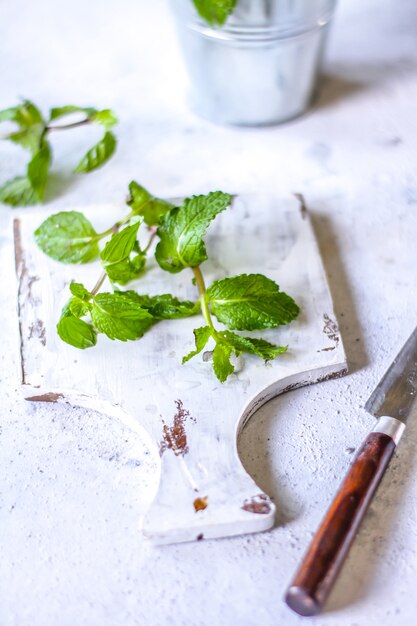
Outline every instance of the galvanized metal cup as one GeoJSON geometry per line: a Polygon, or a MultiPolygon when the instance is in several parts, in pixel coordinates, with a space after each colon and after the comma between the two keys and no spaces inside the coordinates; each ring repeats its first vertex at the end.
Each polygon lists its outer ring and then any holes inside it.
{"type": "Polygon", "coordinates": [[[223,27],[211,27],[198,14],[191,0],[171,0],[176,17],[180,39],[191,82],[191,101],[193,109],[200,115],[218,123],[253,126],[280,123],[302,114],[309,106],[315,89],[317,76],[320,68],[326,35],[334,9],[336,0],[239,0],[233,13],[223,27]]]}

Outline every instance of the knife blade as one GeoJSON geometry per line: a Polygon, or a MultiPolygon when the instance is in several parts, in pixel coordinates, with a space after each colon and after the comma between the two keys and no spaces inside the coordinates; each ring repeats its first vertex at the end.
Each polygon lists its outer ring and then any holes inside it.
{"type": "Polygon", "coordinates": [[[365,410],[378,418],[375,426],[366,438],[354,459],[335,497],[309,547],[298,570],[288,588],[285,597],[286,604],[299,615],[310,616],[318,614],[323,607],[346,557],[362,521],[405,429],[407,420],[417,406],[417,327],[411,335],[378,384],[365,405],[365,410]]]}

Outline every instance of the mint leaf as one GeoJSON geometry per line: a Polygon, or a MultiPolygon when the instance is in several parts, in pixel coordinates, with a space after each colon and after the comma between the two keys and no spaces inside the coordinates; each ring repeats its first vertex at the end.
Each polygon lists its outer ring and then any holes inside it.
{"type": "Polygon", "coordinates": [[[257,338],[245,337],[241,336],[229,331],[223,331],[218,334],[222,337],[222,340],[230,346],[236,354],[243,352],[247,352],[261,357],[265,362],[273,359],[277,356],[287,351],[287,346],[277,346],[265,340],[257,338]]]}
{"type": "Polygon", "coordinates": [[[96,108],[90,107],[81,107],[73,105],[67,105],[67,106],[52,108],[50,111],[50,115],[49,119],[52,121],[61,118],[61,117],[75,113],[85,113],[88,118],[95,116],[98,112],[96,108]]]}
{"type": "Polygon", "coordinates": [[[39,150],[42,136],[44,132],[44,124],[33,124],[33,125],[23,130],[19,130],[18,132],[12,133],[7,136],[7,139],[19,145],[28,150],[34,154],[39,150]]]}
{"type": "Polygon", "coordinates": [[[187,198],[179,208],[172,209],[165,217],[162,223],[158,228],[158,235],[160,240],[156,248],[155,257],[161,268],[172,273],[176,273],[187,267],[195,267],[207,259],[207,252],[202,238],[210,222],[231,203],[231,196],[219,191],[203,195],[187,198]]]}
{"type": "Polygon", "coordinates": [[[209,326],[205,326],[193,330],[194,335],[195,339],[195,344],[196,348],[187,355],[183,357],[182,362],[183,364],[198,354],[203,350],[211,336],[212,332],[209,326]]]}
{"type": "Polygon", "coordinates": [[[217,342],[215,347],[213,351],[213,366],[214,372],[219,381],[224,383],[228,376],[234,372],[234,368],[230,361],[230,356],[233,349],[229,346],[221,342],[217,342]]]}
{"type": "Polygon", "coordinates": [[[170,294],[166,294],[151,296],[138,294],[136,291],[129,290],[124,292],[120,291],[114,292],[119,296],[128,298],[134,301],[149,312],[153,318],[157,320],[170,319],[177,319],[189,317],[198,313],[200,309],[200,302],[182,301],[170,294]]]}
{"type": "Polygon", "coordinates": [[[275,327],[289,322],[296,318],[299,312],[299,308],[292,298],[285,293],[279,291],[279,287],[275,282],[260,274],[243,274],[238,276],[215,281],[207,291],[207,296],[211,304],[211,310],[218,320],[226,325],[231,329],[244,330],[250,330],[275,327]]]}
{"type": "Polygon", "coordinates": [[[36,193],[39,200],[42,200],[44,194],[51,158],[51,151],[48,143],[44,141],[42,147],[34,155],[28,165],[27,172],[32,188],[36,193]]]}
{"type": "Polygon", "coordinates": [[[16,207],[17,206],[27,206],[36,204],[40,201],[38,196],[32,187],[30,180],[26,176],[21,176],[10,180],[0,187],[0,202],[16,207]]]}
{"type": "Polygon", "coordinates": [[[138,229],[141,223],[141,218],[135,217],[133,223],[117,233],[113,234],[111,239],[107,242],[105,247],[100,254],[103,264],[103,266],[111,281],[123,285],[136,278],[142,273],[146,260],[146,255],[139,249],[139,253],[131,258],[132,251],[138,249],[137,234],[138,229]]]}
{"type": "Polygon", "coordinates": [[[162,218],[173,206],[173,205],[166,201],[153,196],[143,187],[134,181],[129,184],[129,189],[130,195],[126,203],[131,207],[133,212],[137,215],[143,216],[145,223],[149,226],[153,226],[159,224],[162,218]]]}
{"type": "Polygon", "coordinates": [[[193,0],[196,8],[201,17],[203,17],[210,25],[223,25],[228,17],[232,12],[239,0],[193,0]]]}
{"type": "Polygon", "coordinates": [[[98,237],[93,227],[83,214],[75,211],[61,212],[51,216],[44,221],[34,234],[36,242],[39,247],[45,254],[58,261],[65,263],[85,263],[93,260],[97,258],[99,254],[99,249],[97,241],[98,237]]]}
{"type": "Polygon", "coordinates": [[[98,111],[94,114],[90,116],[90,120],[95,123],[97,123],[104,127],[107,130],[109,130],[118,123],[118,119],[114,113],[114,112],[109,109],[98,111]]]}
{"type": "Polygon", "coordinates": [[[116,139],[113,133],[107,131],[101,140],[91,148],[81,160],[73,172],[80,173],[87,173],[100,167],[111,157],[115,150],[116,146],[116,139]]]}
{"type": "Polygon", "coordinates": [[[79,283],[73,281],[73,282],[70,283],[70,290],[73,295],[83,300],[87,301],[91,299],[91,295],[89,291],[87,290],[83,284],[79,283]]]}
{"type": "Polygon", "coordinates": [[[121,298],[116,294],[106,293],[102,293],[95,296],[92,302],[91,318],[95,326],[98,331],[105,334],[112,340],[117,339],[124,341],[137,339],[142,336],[152,325],[154,321],[151,315],[137,303],[126,298],[121,298]]]}
{"type": "Polygon", "coordinates": [[[71,313],[73,315],[76,317],[81,317],[85,315],[91,311],[91,305],[89,301],[91,300],[91,294],[81,283],[71,282],[70,286],[70,290],[73,296],[68,302],[68,306],[71,313]]]}
{"type": "Polygon", "coordinates": [[[136,255],[131,258],[123,261],[109,265],[105,265],[104,268],[110,280],[114,283],[121,285],[125,285],[129,282],[138,278],[143,272],[146,262],[146,255],[136,255]]]}
{"type": "Polygon", "coordinates": [[[117,263],[129,257],[134,248],[137,237],[137,233],[141,222],[137,217],[134,222],[119,232],[113,234],[110,240],[106,244],[100,255],[103,262],[108,264],[117,263]]]}
{"type": "Polygon", "coordinates": [[[96,332],[93,326],[73,315],[70,308],[72,298],[70,300],[65,306],[62,312],[61,317],[57,325],[57,330],[58,334],[63,341],[77,348],[84,349],[94,346],[97,340],[96,336],[96,332]]]}
{"type": "Polygon", "coordinates": [[[40,111],[33,103],[28,100],[23,100],[22,103],[16,106],[0,111],[0,122],[5,121],[10,121],[14,122],[23,129],[27,128],[35,124],[43,124],[43,118],[40,111]]]}
{"type": "Polygon", "coordinates": [[[72,315],[78,318],[82,317],[89,313],[91,309],[91,305],[87,302],[83,300],[78,297],[73,296],[68,303],[69,309],[72,315]]]}
{"type": "Polygon", "coordinates": [[[41,201],[45,188],[51,156],[49,145],[45,141],[41,148],[37,150],[28,165],[27,170],[27,177],[17,177],[6,182],[0,189],[0,202],[14,206],[26,206],[36,204],[41,201]]]}

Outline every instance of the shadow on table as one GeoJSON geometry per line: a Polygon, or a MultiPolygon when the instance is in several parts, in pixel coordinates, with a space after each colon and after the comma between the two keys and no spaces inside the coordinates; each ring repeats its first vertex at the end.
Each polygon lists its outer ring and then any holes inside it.
{"type": "Polygon", "coordinates": [[[70,172],[51,172],[48,177],[48,181],[45,193],[45,202],[50,202],[60,197],[66,193],[71,186],[76,184],[76,177],[70,172]]]}
{"type": "Polygon", "coordinates": [[[417,66],[414,58],[400,58],[378,63],[363,63],[355,65],[351,64],[335,64],[330,71],[325,72],[319,77],[316,95],[312,104],[312,109],[326,108],[336,105],[341,101],[354,98],[364,92],[387,88],[389,84],[400,79],[414,78],[417,73],[417,66]]]}
{"type": "Polygon", "coordinates": [[[285,469],[281,463],[282,459],[274,456],[272,461],[267,449],[270,437],[273,430],[273,423],[277,420],[284,419],[287,404],[290,400],[290,394],[286,393],[273,399],[261,407],[245,426],[238,439],[238,446],[239,456],[246,470],[263,492],[269,495],[276,507],[276,514],[274,527],[282,527],[298,518],[301,512],[301,504],[295,500],[294,494],[288,483],[288,476],[284,478],[285,469]]]}
{"type": "Polygon", "coordinates": [[[356,310],[355,301],[339,250],[338,236],[328,216],[314,211],[311,216],[314,229],[334,304],[334,308],[347,359],[350,375],[368,365],[368,360],[365,344],[358,315],[356,310]]]}
{"type": "Polygon", "coordinates": [[[337,74],[323,73],[319,79],[316,94],[312,103],[312,109],[319,109],[333,106],[341,101],[351,98],[371,88],[370,84],[365,81],[361,81],[343,77],[343,73],[337,74]]]}

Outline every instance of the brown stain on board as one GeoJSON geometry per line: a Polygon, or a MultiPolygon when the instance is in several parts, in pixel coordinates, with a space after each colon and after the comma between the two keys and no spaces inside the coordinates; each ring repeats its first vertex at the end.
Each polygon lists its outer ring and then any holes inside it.
{"type": "Polygon", "coordinates": [[[195,511],[198,512],[203,510],[207,508],[208,504],[208,496],[204,496],[206,497],[199,497],[195,499],[193,504],[194,504],[195,511]]]}
{"type": "Polygon", "coordinates": [[[271,505],[269,497],[264,494],[259,494],[249,499],[245,500],[241,508],[246,511],[251,513],[260,514],[266,514],[270,513],[271,509],[271,505]]]}
{"type": "Polygon", "coordinates": [[[323,315],[324,322],[323,333],[327,336],[329,340],[334,342],[335,345],[328,347],[322,349],[321,351],[329,351],[333,350],[338,346],[340,339],[339,335],[339,331],[337,323],[333,320],[326,314],[323,315]]]}
{"type": "Polygon", "coordinates": [[[16,218],[13,223],[14,235],[15,259],[15,269],[18,281],[18,299],[17,308],[19,324],[20,350],[21,372],[21,381],[23,385],[26,384],[26,378],[24,365],[23,344],[23,333],[21,317],[21,308],[22,286],[23,281],[28,272],[22,245],[21,237],[20,220],[16,218]]]}
{"type": "Polygon", "coordinates": [[[46,334],[45,327],[43,323],[39,318],[29,327],[29,335],[27,339],[38,338],[43,346],[47,345],[46,344],[46,334]]]}
{"type": "Polygon", "coordinates": [[[24,344],[26,340],[23,333],[28,330],[27,341],[35,338],[39,339],[42,345],[46,346],[46,336],[44,324],[42,320],[38,319],[27,329],[23,328],[22,323],[22,310],[24,299],[29,303],[33,305],[38,304],[35,300],[32,294],[32,285],[39,280],[38,276],[30,276],[28,269],[22,243],[21,228],[21,223],[20,219],[16,218],[13,223],[15,258],[15,269],[18,282],[18,301],[17,305],[19,326],[20,348],[21,374],[21,382],[23,385],[27,384],[25,368],[24,349],[24,344]],[[23,290],[27,290],[26,294],[23,290]]]}
{"type": "Polygon", "coordinates": [[[195,422],[195,418],[193,418],[188,410],[184,408],[183,403],[179,398],[175,403],[177,411],[173,419],[173,426],[168,426],[164,421],[163,430],[163,438],[160,444],[160,456],[168,449],[171,449],[176,456],[184,456],[188,451],[187,436],[185,426],[186,421],[189,419],[195,422]]]}
{"type": "Polygon", "coordinates": [[[64,395],[60,393],[56,393],[51,392],[40,395],[24,398],[28,401],[33,401],[54,402],[58,402],[59,400],[64,398],[64,395]]]}

